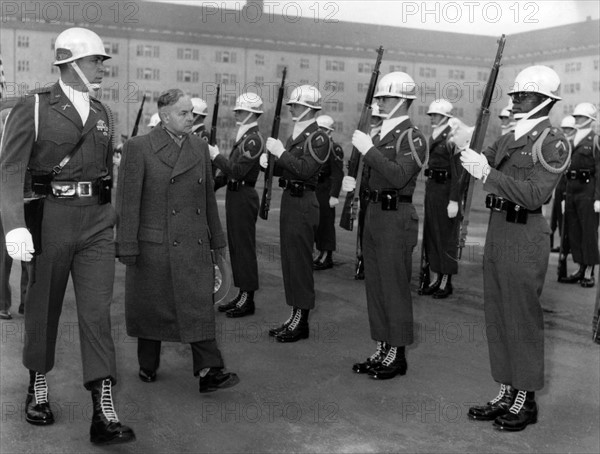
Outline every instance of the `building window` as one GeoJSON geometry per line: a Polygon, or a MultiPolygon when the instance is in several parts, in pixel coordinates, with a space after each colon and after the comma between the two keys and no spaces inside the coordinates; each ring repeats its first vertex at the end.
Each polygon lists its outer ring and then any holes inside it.
{"type": "Polygon", "coordinates": [[[17,38],[17,47],[24,48],[28,48],[29,46],[29,36],[23,35],[19,35],[17,38]]]}
{"type": "Polygon", "coordinates": [[[600,61],[598,60],[594,60],[594,70],[598,70],[599,68],[600,61]]]}
{"type": "Polygon", "coordinates": [[[370,63],[359,63],[358,66],[358,72],[361,73],[372,73],[374,66],[374,64],[370,63]]]}
{"type": "Polygon", "coordinates": [[[159,80],[160,78],[160,74],[159,69],[147,68],[137,68],[137,73],[136,71],[137,79],[150,80],[159,80]]]}
{"type": "Polygon", "coordinates": [[[330,60],[326,60],[326,70],[329,71],[337,71],[339,72],[344,71],[345,65],[346,64],[342,61],[330,60]]]}
{"type": "Polygon", "coordinates": [[[340,81],[331,81],[327,80],[329,81],[325,81],[324,88],[324,90],[334,92],[332,93],[343,92],[344,90],[344,82],[340,81]]]}
{"type": "Polygon", "coordinates": [[[366,93],[368,89],[369,85],[370,84],[364,83],[358,83],[357,88],[358,93],[366,93]]]}
{"type": "Polygon", "coordinates": [[[20,72],[29,72],[30,69],[29,62],[28,60],[19,60],[17,66],[17,71],[20,72]]]}
{"type": "Polygon", "coordinates": [[[326,109],[331,112],[343,112],[343,102],[339,101],[329,101],[326,103],[327,107],[326,109]]]}
{"type": "Polygon", "coordinates": [[[464,70],[454,69],[450,69],[448,73],[450,79],[457,79],[461,80],[465,79],[465,72],[464,70]]]}
{"type": "Polygon", "coordinates": [[[264,76],[256,76],[255,78],[255,82],[260,85],[264,83],[264,76]]]}
{"type": "Polygon", "coordinates": [[[199,81],[199,74],[198,72],[186,71],[179,70],[178,72],[177,70],[177,81],[180,82],[186,82],[191,83],[189,82],[195,83],[199,81]]]}
{"type": "Polygon", "coordinates": [[[226,63],[236,63],[236,54],[235,52],[225,51],[217,51],[216,54],[216,60],[217,62],[226,63]]]}
{"type": "Polygon", "coordinates": [[[197,49],[185,48],[178,48],[177,51],[177,59],[184,60],[191,60],[198,61],[199,59],[199,50],[197,49]]]}
{"type": "Polygon", "coordinates": [[[260,66],[264,66],[264,55],[262,54],[256,54],[255,57],[255,65],[260,66]]]}
{"type": "Polygon", "coordinates": [[[300,81],[300,85],[310,85],[310,84],[309,80],[305,79],[301,79],[300,81]]]}
{"type": "Polygon", "coordinates": [[[565,64],[565,72],[577,72],[581,70],[581,62],[570,62],[565,64]]]}
{"type": "MultiPolygon", "coordinates": [[[[117,55],[119,52],[119,44],[117,43],[113,43],[105,41],[104,44],[105,52],[109,55],[117,55]]],[[[54,49],[54,43],[53,41],[52,46],[54,49]]]]}
{"type": "Polygon", "coordinates": [[[107,77],[118,77],[119,73],[118,69],[120,68],[117,66],[109,65],[105,64],[105,73],[107,77]]]}
{"type": "Polygon", "coordinates": [[[573,83],[569,84],[565,84],[564,87],[564,93],[570,93],[568,94],[577,93],[580,91],[580,83],[573,83]]]}
{"type": "Polygon", "coordinates": [[[237,76],[234,74],[220,73],[216,73],[215,76],[215,82],[218,84],[228,85],[229,84],[236,84],[237,82],[237,76]]]}
{"type": "Polygon", "coordinates": [[[301,58],[300,61],[300,68],[303,69],[308,69],[309,67],[309,59],[305,58],[301,58]]]}
{"type": "Polygon", "coordinates": [[[138,56],[150,58],[156,58],[160,57],[159,46],[145,45],[138,45],[136,49],[136,55],[138,56]]]}
{"type": "Polygon", "coordinates": [[[419,70],[419,75],[422,77],[427,77],[431,78],[432,77],[436,77],[436,70],[435,68],[427,67],[421,67],[419,70]]]}
{"type": "MultiPolygon", "coordinates": [[[[282,77],[283,71],[286,66],[287,65],[278,64],[276,67],[276,71],[275,78],[276,76],[279,80],[282,77]]],[[[287,78],[289,79],[290,77],[289,70],[287,73],[287,78]]]]}
{"type": "Polygon", "coordinates": [[[407,67],[404,65],[394,64],[396,65],[390,65],[390,72],[407,72],[407,67]]]}
{"type": "Polygon", "coordinates": [[[488,73],[487,73],[483,71],[478,71],[477,76],[477,80],[480,81],[484,81],[484,82],[488,80],[488,73]]]}
{"type": "Polygon", "coordinates": [[[235,106],[236,97],[235,94],[223,94],[220,101],[223,106],[231,106],[231,107],[235,106]]]}

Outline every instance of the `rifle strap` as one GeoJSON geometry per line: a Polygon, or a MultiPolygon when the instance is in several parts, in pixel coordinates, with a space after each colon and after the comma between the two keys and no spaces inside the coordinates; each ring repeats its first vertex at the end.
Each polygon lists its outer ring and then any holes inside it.
{"type": "Polygon", "coordinates": [[[396,157],[400,151],[401,143],[405,136],[408,136],[408,141],[411,153],[412,158],[414,159],[420,169],[428,162],[429,156],[429,145],[425,141],[426,149],[425,157],[424,161],[421,161],[414,145],[413,140],[413,128],[409,128],[402,133],[396,143],[396,157]]]}
{"type": "Polygon", "coordinates": [[[265,140],[260,132],[255,132],[257,133],[250,134],[245,138],[240,145],[240,148],[243,156],[245,156],[252,160],[258,159],[264,150],[265,140]],[[258,136],[260,143],[259,151],[253,157],[250,152],[246,152],[245,146],[248,140],[252,139],[255,135],[258,136]]]}
{"type": "Polygon", "coordinates": [[[308,149],[309,152],[313,158],[318,164],[323,165],[329,158],[331,151],[331,146],[329,146],[327,154],[324,159],[320,159],[317,154],[316,154],[312,145],[312,140],[315,135],[322,132],[317,130],[311,133],[306,139],[304,143],[304,150],[308,149]]]}

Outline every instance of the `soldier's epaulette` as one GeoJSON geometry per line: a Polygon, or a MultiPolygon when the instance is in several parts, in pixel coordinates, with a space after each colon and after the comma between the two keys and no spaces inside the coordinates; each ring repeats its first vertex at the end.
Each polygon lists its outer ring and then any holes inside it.
{"type": "Polygon", "coordinates": [[[40,94],[47,93],[51,92],[53,85],[51,86],[41,87],[30,90],[24,95],[27,96],[32,96],[36,94],[40,94]]]}

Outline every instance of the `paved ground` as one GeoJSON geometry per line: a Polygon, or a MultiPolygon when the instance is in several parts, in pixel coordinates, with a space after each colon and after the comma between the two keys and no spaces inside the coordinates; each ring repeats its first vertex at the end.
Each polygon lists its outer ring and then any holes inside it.
{"type": "MultiPolygon", "coordinates": [[[[48,427],[35,427],[25,423],[23,411],[28,375],[21,363],[23,316],[1,323],[1,367],[0,374],[1,420],[0,449],[2,453],[45,453],[115,452],[128,453],[213,452],[540,452],[600,452],[600,347],[591,341],[591,321],[595,290],[556,284],[556,254],[552,255],[542,300],[545,311],[546,341],[546,388],[537,396],[540,409],[539,423],[518,434],[495,432],[490,423],[472,422],[465,415],[469,405],[484,402],[497,394],[497,386],[490,377],[482,307],[481,250],[487,222],[479,187],[475,199],[468,248],[455,283],[455,295],[443,301],[414,295],[415,320],[418,328],[416,343],[408,349],[408,375],[381,383],[351,373],[351,364],[371,354],[374,346],[369,335],[363,282],[353,280],[354,234],[339,230],[339,252],[335,254],[335,268],[316,274],[317,308],[311,315],[311,339],[293,344],[277,344],[266,334],[269,327],[287,318],[288,310],[284,303],[278,244],[279,190],[275,190],[274,206],[268,222],[258,220],[261,290],[257,295],[257,312],[253,317],[234,320],[218,315],[218,338],[228,367],[240,374],[241,382],[236,388],[201,396],[191,372],[191,354],[187,345],[164,344],[158,382],[146,385],[137,378],[136,342],[125,334],[123,299],[124,267],[118,263],[112,319],[119,366],[119,384],[115,389],[120,420],[136,429],[137,442],[108,448],[93,447],[88,440],[92,401],[80,383],[82,379],[73,292],[70,285],[63,311],[56,367],[48,376],[56,423],[48,427]]],[[[415,250],[413,284],[417,286],[419,253],[415,250]]],[[[422,214],[422,181],[415,201],[422,214]]],[[[12,285],[16,290],[19,270],[13,267],[12,285]]],[[[223,193],[218,196],[223,210],[223,193]]]]}

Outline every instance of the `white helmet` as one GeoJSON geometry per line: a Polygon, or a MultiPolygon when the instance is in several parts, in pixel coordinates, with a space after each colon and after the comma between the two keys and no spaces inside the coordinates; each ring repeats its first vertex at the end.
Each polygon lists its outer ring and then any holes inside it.
{"type": "Polygon", "coordinates": [[[416,85],[411,76],[403,72],[393,72],[387,74],[381,78],[378,84],[376,93],[374,94],[374,98],[383,97],[391,97],[412,99],[416,99],[416,85]]]}
{"type": "Polygon", "coordinates": [[[55,42],[55,60],[52,65],[58,65],[71,62],[84,57],[91,56],[101,56],[105,59],[111,58],[106,52],[101,38],[94,32],[84,28],[74,27],[66,30],[59,34],[55,42]]]}
{"type": "Polygon", "coordinates": [[[570,128],[575,129],[575,118],[571,115],[564,117],[560,125],[561,128],[570,128]]]}
{"type": "Polygon", "coordinates": [[[377,102],[373,102],[371,106],[371,116],[373,117],[382,118],[386,118],[387,116],[383,114],[381,114],[379,106],[377,102]]]}
{"type": "Polygon", "coordinates": [[[292,92],[289,100],[286,104],[288,105],[297,104],[303,105],[316,110],[321,110],[321,95],[319,91],[316,87],[309,85],[302,85],[295,88],[292,92]]]}
{"type": "Polygon", "coordinates": [[[453,105],[448,101],[444,99],[438,99],[433,101],[430,105],[428,110],[427,115],[438,114],[449,118],[453,117],[452,113],[453,105]]]}
{"type": "Polygon", "coordinates": [[[156,126],[161,122],[160,117],[158,113],[154,113],[151,117],[147,125],[148,127],[152,128],[156,126]]]}
{"type": "Polygon", "coordinates": [[[191,98],[191,100],[193,107],[192,112],[197,115],[201,115],[205,116],[208,115],[207,106],[207,102],[200,98],[191,98]]]}
{"type": "Polygon", "coordinates": [[[328,115],[321,115],[316,118],[317,125],[330,131],[334,130],[333,124],[334,126],[334,121],[332,117],[328,115]]]}
{"type": "Polygon", "coordinates": [[[507,93],[510,95],[519,92],[531,92],[543,95],[555,100],[563,99],[558,95],[560,84],[560,78],[554,70],[546,66],[540,65],[535,65],[526,68],[519,73],[516,77],[512,89],[507,93]]]}
{"type": "Polygon", "coordinates": [[[597,110],[596,106],[591,103],[586,102],[582,103],[579,103],[575,108],[572,114],[573,117],[580,116],[586,117],[592,120],[596,121],[597,110]]]}
{"type": "Polygon", "coordinates": [[[242,110],[258,114],[264,113],[262,109],[263,103],[261,97],[254,93],[248,92],[239,96],[236,100],[235,106],[233,110],[236,111],[242,110]]]}

